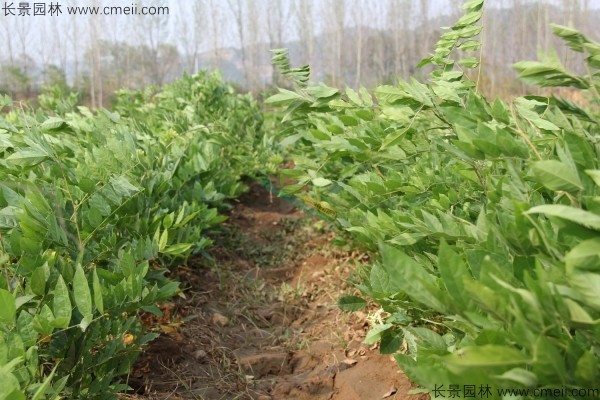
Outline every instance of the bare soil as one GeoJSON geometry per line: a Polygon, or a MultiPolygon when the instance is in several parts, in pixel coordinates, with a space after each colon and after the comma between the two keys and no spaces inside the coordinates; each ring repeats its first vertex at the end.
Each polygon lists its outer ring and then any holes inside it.
{"type": "Polygon", "coordinates": [[[183,296],[162,307],[164,315],[159,319],[148,316],[145,321],[153,329],[161,332],[161,336],[147,347],[127,381],[136,392],[122,397],[130,399],[260,399],[368,400],[377,399],[429,399],[426,395],[409,395],[407,391],[416,388],[399,369],[391,356],[379,354],[378,348],[362,344],[368,327],[367,312],[343,313],[336,305],[337,298],[354,290],[348,282],[351,273],[369,259],[362,254],[343,251],[330,243],[336,237],[323,222],[308,216],[288,202],[274,196],[259,185],[253,185],[250,190],[231,211],[223,232],[215,236],[215,244],[210,251],[211,260],[204,258],[191,261],[178,269],[177,277],[185,288],[183,296]]]}

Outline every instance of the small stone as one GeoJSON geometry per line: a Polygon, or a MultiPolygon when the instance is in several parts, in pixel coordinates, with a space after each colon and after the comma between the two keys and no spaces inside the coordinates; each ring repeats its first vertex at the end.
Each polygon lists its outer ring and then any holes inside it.
{"type": "Polygon", "coordinates": [[[211,319],[213,323],[220,326],[224,326],[228,324],[229,320],[227,317],[219,313],[214,313],[211,319]]]}
{"type": "Polygon", "coordinates": [[[200,350],[196,350],[193,354],[194,358],[195,358],[198,360],[203,360],[207,355],[206,351],[199,349],[200,350]]]}
{"type": "Polygon", "coordinates": [[[321,270],[322,271],[317,271],[313,272],[312,277],[312,279],[316,279],[325,276],[325,272],[321,270]]]}

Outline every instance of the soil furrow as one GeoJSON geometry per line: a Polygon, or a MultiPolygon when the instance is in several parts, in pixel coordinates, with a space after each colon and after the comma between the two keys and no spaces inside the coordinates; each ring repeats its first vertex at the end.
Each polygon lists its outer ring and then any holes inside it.
{"type": "Polygon", "coordinates": [[[381,355],[376,347],[363,344],[368,325],[366,313],[345,314],[334,304],[341,294],[352,290],[347,281],[351,273],[367,257],[361,254],[343,251],[331,243],[334,235],[322,221],[309,217],[289,203],[271,195],[259,185],[253,185],[250,190],[231,211],[223,232],[215,237],[215,244],[210,252],[212,259],[194,260],[178,269],[178,277],[185,288],[184,296],[162,307],[165,313],[160,319],[148,318],[148,325],[161,332],[160,338],[150,344],[138,361],[128,383],[137,393],[122,397],[140,399],[275,399],[354,400],[428,398],[424,395],[407,395],[414,386],[398,369],[390,355],[381,355]]]}

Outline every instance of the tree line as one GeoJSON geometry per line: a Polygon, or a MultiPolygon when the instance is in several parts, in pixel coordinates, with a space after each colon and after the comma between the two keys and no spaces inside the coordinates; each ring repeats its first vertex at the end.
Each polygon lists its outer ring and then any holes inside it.
{"type": "MultiPolygon", "coordinates": [[[[315,80],[322,80],[333,86],[373,86],[377,83],[393,83],[396,77],[426,74],[414,66],[432,50],[441,32],[438,26],[450,26],[461,14],[461,1],[421,0],[228,0],[224,2],[213,0],[173,3],[164,0],[158,3],[169,6],[170,15],[117,17],[63,16],[59,27],[49,18],[38,21],[25,17],[5,17],[0,26],[0,39],[6,44],[0,51],[0,90],[17,98],[32,98],[45,86],[77,91],[91,106],[107,106],[115,90],[164,84],[186,73],[193,73],[203,69],[220,69],[226,78],[238,84],[240,88],[258,92],[283,83],[270,62],[270,49],[288,47],[294,64],[310,64],[315,80]]],[[[582,64],[560,48],[550,32],[550,22],[574,26],[593,38],[599,37],[600,26],[591,22],[600,20],[600,11],[591,0],[488,0],[483,20],[481,86],[487,94],[509,96],[523,93],[528,89],[516,81],[511,65],[516,61],[536,58],[539,52],[547,52],[556,47],[556,55],[567,68],[582,64]]]]}

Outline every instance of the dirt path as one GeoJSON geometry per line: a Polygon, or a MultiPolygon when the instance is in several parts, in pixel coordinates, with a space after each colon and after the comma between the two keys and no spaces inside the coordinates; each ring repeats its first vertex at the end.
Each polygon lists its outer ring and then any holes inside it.
{"type": "Polygon", "coordinates": [[[343,252],[329,242],[335,237],[322,222],[308,217],[290,204],[272,195],[256,184],[232,210],[224,231],[216,240],[210,254],[214,261],[200,260],[180,268],[178,278],[185,287],[185,296],[163,307],[164,317],[146,321],[162,332],[161,337],[152,343],[140,358],[128,381],[138,394],[123,396],[132,399],[261,399],[367,400],[384,398],[395,399],[424,399],[429,397],[406,394],[414,385],[399,371],[390,356],[380,355],[377,349],[362,344],[368,326],[365,313],[343,314],[335,304],[341,294],[349,291],[347,281],[351,270],[362,262],[363,255],[343,252]]]}

